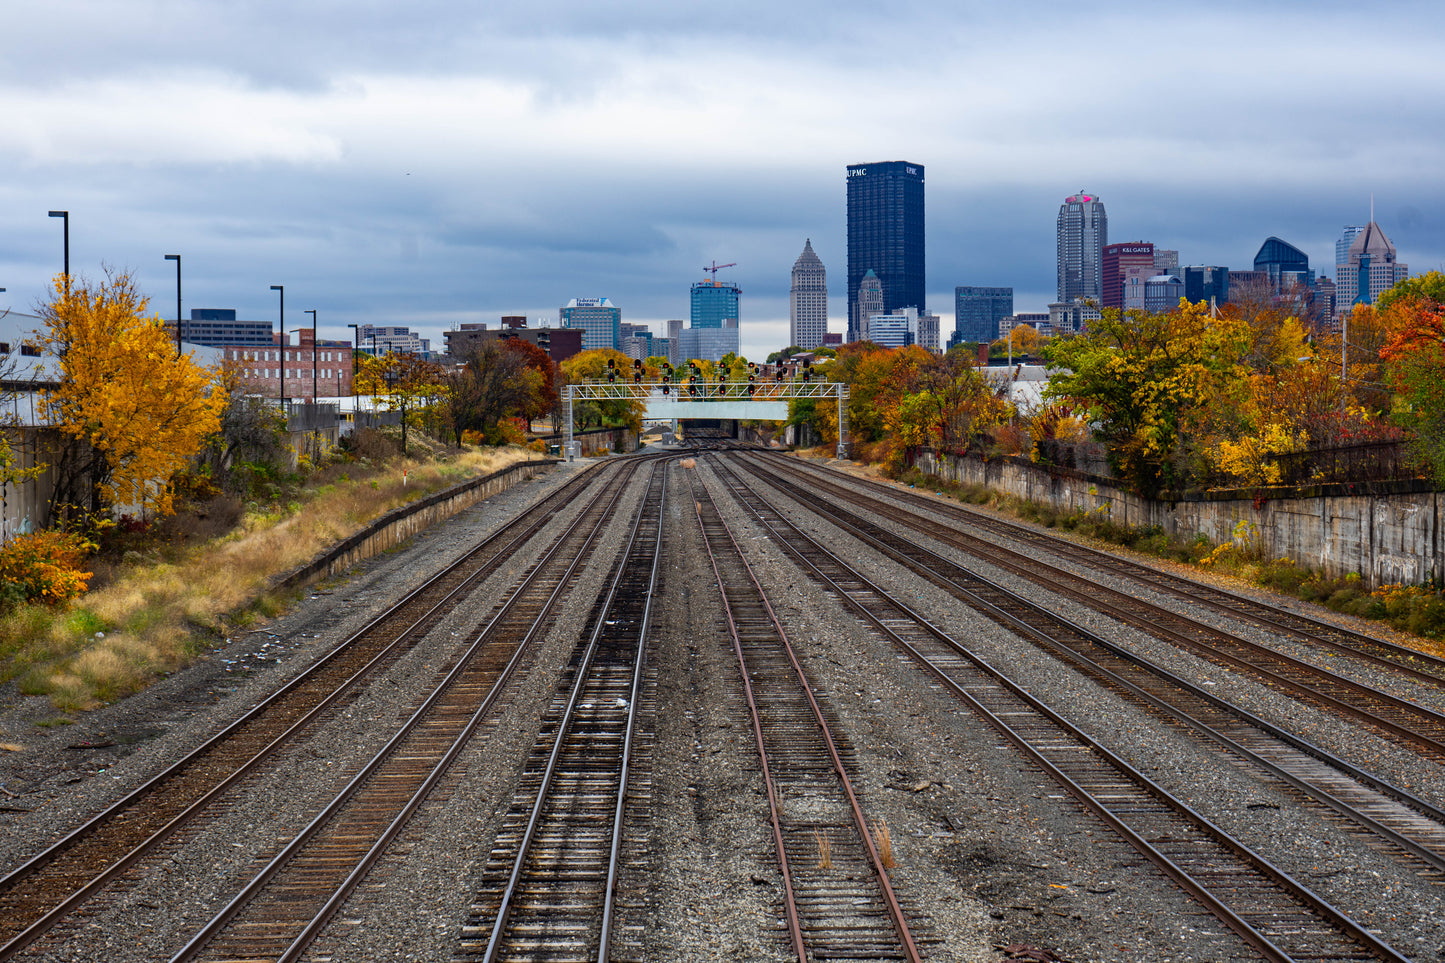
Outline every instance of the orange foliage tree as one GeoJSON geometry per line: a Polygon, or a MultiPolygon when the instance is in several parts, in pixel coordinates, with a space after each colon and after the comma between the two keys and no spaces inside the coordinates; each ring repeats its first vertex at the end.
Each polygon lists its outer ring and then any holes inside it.
{"type": "Polygon", "coordinates": [[[1445,484],[1445,300],[1445,280],[1436,272],[1430,272],[1411,287],[1397,286],[1401,296],[1383,300],[1381,313],[1387,335],[1380,354],[1387,366],[1387,373],[1399,395],[1395,410],[1395,419],[1414,434],[1414,449],[1430,466],[1437,480],[1445,484]]]}
{"type": "Polygon", "coordinates": [[[113,273],[99,285],[57,277],[53,300],[41,309],[48,328],[35,332],[46,354],[57,358],[60,372],[59,386],[45,395],[49,416],[61,432],[80,443],[65,446],[57,463],[57,484],[51,499],[51,514],[70,515],[83,510],[103,511],[119,505],[137,506],[143,514],[169,515],[174,509],[168,484],[219,428],[227,399],[210,368],[196,363],[190,355],[179,355],[160,318],[145,318],[149,300],[139,293],[130,275],[113,273]]]}

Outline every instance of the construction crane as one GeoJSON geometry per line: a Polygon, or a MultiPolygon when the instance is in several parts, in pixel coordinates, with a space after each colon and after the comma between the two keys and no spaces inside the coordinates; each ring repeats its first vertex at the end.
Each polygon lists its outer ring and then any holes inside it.
{"type": "Polygon", "coordinates": [[[736,266],[736,262],[727,264],[720,265],[714,260],[711,266],[704,266],[703,271],[712,273],[712,283],[716,287],[716,274],[720,269],[736,266]]]}

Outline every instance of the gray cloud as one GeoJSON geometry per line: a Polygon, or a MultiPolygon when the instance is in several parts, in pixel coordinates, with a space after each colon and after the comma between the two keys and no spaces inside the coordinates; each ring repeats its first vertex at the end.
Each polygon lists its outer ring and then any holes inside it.
{"type": "Polygon", "coordinates": [[[1084,187],[1104,196],[1113,240],[1140,238],[1180,250],[1183,261],[1246,267],[1269,233],[1306,249],[1318,271],[1330,274],[1339,226],[1364,220],[1373,191],[1379,221],[1417,271],[1445,262],[1438,30],[1400,28],[1436,22],[1431,5],[1387,3],[1365,22],[1343,3],[1312,4],[1308,21],[1294,7],[1237,3],[1149,14],[1152,44],[1133,44],[1136,11],[1072,5],[772,4],[749,2],[714,13],[660,2],[608,7],[566,3],[261,3],[63,2],[11,11],[0,78],[6,135],[0,153],[0,305],[30,306],[59,264],[59,226],[45,210],[70,208],[75,269],[95,275],[103,263],[134,269],[168,314],[173,274],[162,253],[184,254],[187,306],[235,307],[249,317],[272,317],[275,282],[340,335],[347,321],[393,319],[431,328],[518,312],[550,319],[569,297],[607,294],[639,321],[686,316],[688,287],[714,257],[744,290],[744,347],[786,337],[787,272],[808,236],[829,270],[835,318],[845,313],[844,165],[899,156],[927,165],[930,308],[950,317],[954,284],[1012,284],[1019,310],[1042,308],[1054,286],[1053,219],[1063,196],[1084,187]],[[1369,63],[1372,83],[1359,85],[1350,66],[1369,63]]]}

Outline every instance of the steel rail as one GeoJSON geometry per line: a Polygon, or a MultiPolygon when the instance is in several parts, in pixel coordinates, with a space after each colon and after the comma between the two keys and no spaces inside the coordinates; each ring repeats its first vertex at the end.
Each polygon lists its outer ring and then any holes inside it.
{"type": "Polygon", "coordinates": [[[772,542],[858,616],[907,655],[954,696],[962,700],[1085,806],[1176,882],[1247,943],[1271,961],[1290,963],[1296,959],[1247,921],[1219,895],[1133,829],[1126,821],[1051,761],[1027,738],[977,699],[937,663],[892,627],[889,621],[858,599],[797,546],[805,545],[809,552],[841,571],[872,595],[878,607],[892,609],[900,623],[906,622],[986,676],[995,689],[1000,689],[1079,743],[1128,782],[1149,793],[1216,844],[1222,846],[1285,894],[1379,960],[1407,963],[1401,955],[1333,905],[1154,782],[976,654],[891,595],[780,514],[715,457],[708,462],[721,470],[737,503],[766,530],[772,542]]]}
{"type": "Polygon", "coordinates": [[[386,623],[494,547],[496,553],[407,625],[364,664],[331,688],[327,694],[185,807],[166,818],[166,822],[34,920],[0,946],[0,961],[9,960],[159,845],[295,737],[397,653],[424,626],[436,621],[482,578],[521,548],[579,488],[589,485],[607,472],[589,468],[389,606],[307,669],[190,752],[45,849],[0,878],[0,895],[17,891],[22,883],[159,791],[161,787],[203,764],[208,756],[257,725],[271,713],[288,711],[285,702],[350,654],[350,650],[370,634],[386,629],[386,623]]]}
{"type": "MultiPolygon", "coordinates": [[[[619,499],[624,485],[600,490],[511,592],[442,680],[402,726],[310,822],[264,868],[171,959],[173,963],[194,959],[279,875],[293,858],[320,836],[332,819],[370,783],[376,773],[418,727],[427,721],[483,648],[493,642],[500,626],[514,612],[528,590],[541,581],[550,563],[569,545],[569,539],[587,521],[592,525],[537,615],[480,704],[459,731],[443,755],[382,834],[304,926],[278,959],[288,961],[297,959],[409,819],[462,750],[511,677],[524,654],[548,620],[557,601],[580,565],[619,499]]],[[[636,468],[635,463],[624,470],[626,477],[636,468]]]]}
{"type": "MultiPolygon", "coordinates": [[[[1058,634],[1050,634],[987,601],[944,574],[954,563],[929,556],[930,565],[884,548],[894,558],[1006,627],[1078,666],[1083,671],[1121,689],[1250,762],[1440,872],[1445,872],[1445,812],[1436,806],[1220,698],[1066,618],[996,586],[1022,609],[1033,612],[1079,639],[1084,646],[1069,643],[1058,634]],[[1334,788],[1311,781],[1311,773],[1296,764],[1297,772],[1277,763],[1201,718],[1199,706],[1187,709],[1177,705],[1181,696],[1234,720],[1239,724],[1331,768],[1337,775],[1312,775],[1320,783],[1335,783],[1334,788]],[[1130,670],[1174,695],[1166,699],[1119,673],[1130,670]],[[1102,664],[1085,649],[1092,647],[1121,664],[1119,672],[1102,664]],[[1381,819],[1385,818],[1416,833],[1412,836],[1381,819]],[[1340,793],[1357,796],[1358,803],[1342,799],[1340,793]],[[1365,807],[1382,814],[1377,819],[1365,807]]],[[[773,478],[765,469],[759,477],[773,478]]]]}
{"type": "MultiPolygon", "coordinates": [[[[1201,627],[1220,643],[1257,656],[1320,683],[1311,684],[1243,655],[1132,615],[1102,599],[1113,591],[1100,586],[1099,595],[1092,597],[1054,585],[1046,586],[1211,660],[1217,660],[1261,678],[1283,689],[1404,739],[1441,759],[1445,759],[1445,715],[1304,661],[1209,627],[1201,627]],[[1396,714],[1395,718],[1386,718],[1379,710],[1351,702],[1325,688],[1329,686],[1369,701],[1396,714]]],[[[859,539],[899,560],[914,556],[919,573],[943,587],[951,581],[938,570],[955,572],[975,584],[1055,619],[1060,619],[997,583],[913,542],[905,552],[887,543],[893,535],[858,514],[834,505],[827,517],[859,539]]],[[[1184,617],[1161,609],[1176,621],[1191,621],[1184,617]]],[[[797,492],[797,486],[782,480],[779,485],[797,492]]],[[[1037,583],[1038,576],[1028,576],[1037,583]]]]}
{"type": "MultiPolygon", "coordinates": [[[[637,543],[646,512],[644,504],[635,518],[624,550],[608,589],[593,631],[582,656],[562,717],[559,721],[547,761],[494,922],[483,958],[486,963],[495,963],[501,948],[503,936],[513,910],[516,891],[522,876],[527,855],[542,822],[542,813],[562,755],[566,735],[576,714],[595,657],[608,622],[607,615],[612,608],[637,543]]],[[[666,493],[664,484],[659,495],[658,524],[643,619],[637,642],[638,647],[633,681],[634,693],[641,673],[646,630],[650,623],[651,596],[656,579],[661,551],[663,527],[661,523],[666,493]]],[[[617,848],[613,845],[606,886],[609,907],[615,880],[617,848]]],[[[600,932],[599,963],[606,960],[610,932],[600,932]]],[[[628,707],[628,727],[632,728],[638,709],[637,700],[633,698],[628,707]]],[[[666,470],[657,463],[653,468],[653,482],[666,470]]],[[[615,822],[612,828],[614,842],[623,827],[615,822]]],[[[651,482],[646,499],[651,500],[651,482]]],[[[623,786],[618,795],[626,794],[623,786]]]]}
{"type": "MultiPolygon", "coordinates": [[[[1268,607],[1236,595],[1198,585],[1194,593],[1160,584],[1160,580],[1142,573],[1151,573],[1185,584],[1193,583],[1091,549],[1069,550],[1074,544],[1002,523],[996,527],[985,523],[980,515],[965,522],[1002,538],[1016,537],[1030,545],[1043,544],[1060,555],[1114,575],[1158,589],[1183,600],[1300,641],[1318,646],[1439,689],[1445,682],[1445,661],[1276,609],[1274,619],[1255,613],[1268,607]],[[1291,617],[1318,627],[1325,635],[1313,635],[1279,620],[1291,617]],[[1427,671],[1412,663],[1442,666],[1440,671],[1427,671]],[[1386,648],[1390,657],[1374,653],[1370,648],[1386,648]],[[1351,639],[1350,645],[1331,636],[1351,639]],[[1209,598],[1217,594],[1227,601],[1209,598]]],[[[874,498],[778,460],[771,460],[773,468],[855,505],[860,499],[900,524],[921,532],[961,550],[1042,585],[1048,579],[1082,585],[1090,600],[1105,596],[1116,600],[1123,611],[1132,608],[1218,636],[1222,632],[1184,614],[1114,589],[1096,580],[1058,567],[949,526],[939,526],[937,517],[924,514],[928,502],[913,492],[905,503],[874,498]]],[[[1080,592],[1059,586],[1053,590],[1080,598],[1080,592]]],[[[1321,672],[1339,675],[1320,667],[1321,672]]]]}
{"type": "Polygon", "coordinates": [[[769,799],[770,816],[778,859],[785,883],[786,909],[790,933],[800,963],[806,963],[807,955],[799,920],[787,854],[783,844],[776,788],[772,777],[762,725],[751,681],[751,673],[732,604],[723,588],[726,584],[704,517],[704,505],[714,517],[713,521],[722,531],[731,550],[730,558],[739,564],[766,614],[778,643],[794,673],[799,690],[804,694],[842,792],[846,798],[855,828],[884,898],[885,909],[902,945],[905,958],[913,963],[920,963],[921,958],[905,917],[834,739],[806,674],[754,571],[705,487],[694,479],[692,484],[697,517],[725,611],[732,643],[750,712],[751,721],[769,799]]]}
{"type": "MultiPolygon", "coordinates": [[[[1135,580],[1180,598],[1300,640],[1305,641],[1439,685],[1445,682],[1445,658],[1365,634],[1230,591],[1201,583],[1008,521],[988,516],[965,506],[943,502],[908,490],[845,474],[824,466],[794,466],[792,470],[810,476],[810,482],[825,475],[858,485],[924,514],[926,520],[936,525],[940,515],[972,527],[1039,545],[1051,552],[1089,564],[1119,576],[1135,580]]],[[[756,448],[759,454],[770,454],[780,461],[786,460],[778,453],[756,448]]]]}

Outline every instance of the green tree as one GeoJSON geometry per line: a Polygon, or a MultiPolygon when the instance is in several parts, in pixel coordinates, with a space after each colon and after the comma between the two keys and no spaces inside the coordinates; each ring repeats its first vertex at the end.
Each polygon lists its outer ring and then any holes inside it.
{"type": "Polygon", "coordinates": [[[1240,362],[1250,342],[1248,326],[1239,319],[1211,317],[1208,305],[1183,303],[1177,311],[1155,314],[1108,310],[1081,335],[1068,339],[1052,339],[1043,352],[1052,371],[1046,397],[1067,401],[1095,426],[1095,436],[1106,442],[1114,475],[1150,497],[1165,488],[1182,488],[1189,479],[1191,465],[1183,444],[1209,413],[1230,408],[1220,401],[1242,398],[1247,390],[1248,368],[1240,362]]]}
{"type": "Polygon", "coordinates": [[[1397,300],[1433,302],[1437,304],[1445,304],[1445,274],[1440,271],[1430,271],[1425,274],[1403,280],[1381,294],[1376,303],[1376,309],[1382,313],[1388,310],[1397,300]]]}

